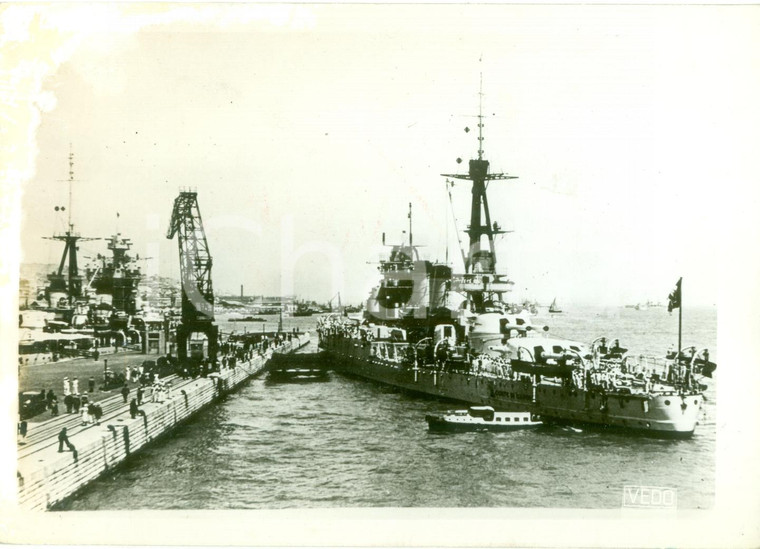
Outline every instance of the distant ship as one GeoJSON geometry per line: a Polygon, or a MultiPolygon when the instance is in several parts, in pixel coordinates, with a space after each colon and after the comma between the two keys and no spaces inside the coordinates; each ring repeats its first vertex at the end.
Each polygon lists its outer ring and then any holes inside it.
{"type": "Polygon", "coordinates": [[[413,242],[410,205],[409,243],[393,245],[387,258],[379,262],[380,282],[371,292],[361,321],[334,314],[318,318],[319,344],[339,371],[416,392],[506,411],[531,412],[546,422],[599,425],[666,437],[689,437],[694,431],[702,405],[704,385],[699,382],[700,366],[708,357],[707,350],[685,349],[670,360],[648,359],[634,360],[618,342],[599,337],[589,344],[549,336],[533,327],[528,314],[503,301],[513,282],[498,272],[493,236],[504,232],[490,217],[485,183],[513,179],[510,175],[489,172],[489,162],[483,158],[482,115],[478,115],[478,157],[470,160],[467,174],[443,174],[449,184],[455,179],[470,181],[472,196],[468,254],[463,253],[464,273],[454,273],[450,265],[423,260],[413,242]]]}
{"type": "Polygon", "coordinates": [[[549,308],[549,312],[552,313],[562,313],[562,309],[557,305],[557,301],[555,297],[549,308]]]}
{"type": "Polygon", "coordinates": [[[291,316],[296,317],[307,317],[312,316],[319,311],[311,307],[305,303],[297,303],[296,310],[291,313],[291,316]]]}
{"type": "Polygon", "coordinates": [[[249,315],[247,316],[236,315],[232,316],[232,315],[227,318],[227,322],[265,322],[266,319],[249,315]]]}
{"type": "Polygon", "coordinates": [[[659,302],[647,301],[648,302],[628,305],[625,305],[625,308],[632,308],[636,310],[647,310],[651,308],[664,308],[665,306],[664,304],[659,302]]]}

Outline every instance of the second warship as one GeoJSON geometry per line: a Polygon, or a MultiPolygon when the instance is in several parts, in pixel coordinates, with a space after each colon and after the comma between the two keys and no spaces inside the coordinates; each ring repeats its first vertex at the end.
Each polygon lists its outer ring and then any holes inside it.
{"type": "MultiPolygon", "coordinates": [[[[381,279],[368,298],[363,321],[334,314],[321,317],[318,322],[319,344],[339,371],[417,392],[471,404],[492,406],[495,410],[529,412],[549,422],[598,425],[665,437],[688,437],[693,434],[703,402],[703,376],[711,376],[714,367],[707,350],[689,346],[667,357],[630,357],[616,340],[600,337],[587,344],[547,335],[548,327],[538,331],[531,323],[530,312],[506,303],[505,297],[513,283],[498,271],[494,236],[504,232],[491,218],[486,190],[488,182],[515,178],[504,173],[490,173],[488,160],[483,157],[482,104],[478,119],[478,150],[466,174],[443,174],[449,184],[453,179],[470,181],[472,197],[469,227],[469,252],[463,253],[464,272],[457,275],[449,265],[423,260],[413,243],[410,225],[409,242],[392,247],[388,258],[379,264],[381,279]]],[[[671,295],[671,306],[680,306],[680,285],[677,295],[671,295]]]]}

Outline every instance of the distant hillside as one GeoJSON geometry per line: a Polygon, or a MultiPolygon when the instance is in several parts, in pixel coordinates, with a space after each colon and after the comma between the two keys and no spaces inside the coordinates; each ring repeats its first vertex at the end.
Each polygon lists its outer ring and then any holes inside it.
{"type": "Polygon", "coordinates": [[[31,288],[31,290],[44,286],[47,280],[47,275],[57,269],[57,264],[33,263],[21,263],[19,269],[20,285],[24,285],[24,281],[26,281],[26,285],[31,288]]]}
{"type": "Polygon", "coordinates": [[[35,276],[39,274],[46,276],[46,274],[52,271],[57,269],[57,264],[35,263],[20,263],[20,276],[25,278],[29,278],[35,276]]]}

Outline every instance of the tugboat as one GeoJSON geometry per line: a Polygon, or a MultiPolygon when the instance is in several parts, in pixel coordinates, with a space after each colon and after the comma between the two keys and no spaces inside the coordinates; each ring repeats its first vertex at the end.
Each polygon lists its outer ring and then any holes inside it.
{"type": "Polygon", "coordinates": [[[538,427],[544,424],[529,412],[496,412],[492,406],[472,406],[468,409],[448,411],[444,413],[427,414],[425,418],[431,431],[449,431],[453,432],[472,431],[511,431],[538,427]]]}
{"type": "Polygon", "coordinates": [[[456,274],[449,265],[423,261],[413,243],[410,211],[409,243],[392,246],[388,259],[379,264],[381,279],[368,298],[363,321],[332,314],[318,319],[319,344],[338,371],[420,393],[476,405],[491,406],[494,410],[532,413],[549,422],[611,427],[662,437],[690,437],[693,433],[702,407],[704,386],[698,376],[712,377],[707,351],[690,347],[682,348],[669,359],[629,357],[616,340],[600,337],[589,344],[548,336],[548,326],[539,331],[531,324],[529,311],[517,312],[503,300],[513,283],[503,274],[498,273],[494,236],[503,232],[490,216],[485,183],[513,179],[511,175],[489,172],[489,161],[483,158],[482,107],[478,118],[478,151],[466,174],[442,174],[451,186],[451,180],[470,180],[472,197],[468,254],[463,253],[464,273],[456,274]]]}

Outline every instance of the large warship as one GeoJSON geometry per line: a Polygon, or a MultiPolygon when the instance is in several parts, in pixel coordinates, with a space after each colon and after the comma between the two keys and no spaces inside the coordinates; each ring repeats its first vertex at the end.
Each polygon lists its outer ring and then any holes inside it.
{"type": "Polygon", "coordinates": [[[117,232],[107,239],[107,248],[111,254],[97,254],[83,269],[78,251],[80,242],[103,239],[82,236],[75,228],[72,218],[72,184],[74,180],[74,164],[73,153],[69,153],[69,182],[68,211],[65,206],[55,206],[55,211],[67,214],[66,231],[44,238],[64,242],[64,249],[57,269],[47,275],[47,283],[27,309],[20,311],[19,326],[30,329],[24,332],[24,339],[20,348],[27,352],[57,348],[63,339],[49,335],[50,332],[64,332],[67,343],[76,341],[82,345],[93,345],[94,339],[106,346],[117,340],[121,344],[140,342],[138,331],[143,323],[138,287],[142,279],[142,274],[138,265],[139,257],[130,255],[131,241],[117,232]],[[44,315],[44,332],[34,328],[39,328],[39,314],[44,315]]]}
{"type": "MultiPolygon", "coordinates": [[[[488,405],[502,411],[524,411],[539,415],[546,422],[594,425],[664,437],[688,437],[693,434],[703,404],[704,376],[710,376],[714,367],[707,350],[688,346],[666,357],[630,357],[618,341],[602,337],[583,343],[549,335],[547,326],[540,330],[532,325],[529,311],[507,304],[506,296],[514,283],[498,271],[494,236],[505,232],[491,218],[486,190],[488,182],[515,178],[508,174],[490,172],[489,161],[483,157],[482,107],[478,116],[478,151],[465,174],[441,174],[447,181],[462,180],[471,182],[471,203],[468,252],[463,252],[464,273],[455,273],[450,265],[423,260],[412,240],[411,213],[408,242],[391,247],[389,256],[379,264],[380,282],[370,293],[363,319],[352,319],[336,314],[320,317],[318,322],[319,344],[339,371],[416,392],[476,405],[488,405]]],[[[680,306],[680,286],[678,296],[672,295],[672,306],[680,306]]]]}

